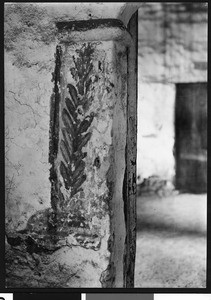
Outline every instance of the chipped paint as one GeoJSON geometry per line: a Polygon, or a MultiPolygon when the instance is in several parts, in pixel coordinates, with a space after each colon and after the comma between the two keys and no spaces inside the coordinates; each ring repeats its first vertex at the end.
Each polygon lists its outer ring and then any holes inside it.
{"type": "MultiPolygon", "coordinates": [[[[52,93],[50,100],[50,119],[49,123],[50,133],[49,153],[51,193],[49,205],[33,211],[28,219],[25,226],[18,230],[7,227],[7,258],[8,286],[35,287],[121,287],[123,283],[123,265],[126,233],[125,226],[124,204],[122,190],[126,165],[125,160],[127,121],[127,46],[130,36],[122,23],[118,21],[118,30],[117,39],[113,38],[117,31],[111,23],[107,28],[105,40],[91,41],[77,40],[72,43],[67,43],[62,39],[55,48],[54,69],[51,83],[52,93]],[[20,273],[17,272],[17,266],[20,266],[20,273]],[[123,41],[127,34],[127,42],[123,41]],[[111,34],[109,38],[109,29],[111,34]]],[[[72,28],[68,35],[76,33],[78,39],[80,32],[72,28]]],[[[86,29],[83,33],[88,33],[94,29],[86,29]]],[[[100,31],[105,24],[103,22],[100,31]]]]}

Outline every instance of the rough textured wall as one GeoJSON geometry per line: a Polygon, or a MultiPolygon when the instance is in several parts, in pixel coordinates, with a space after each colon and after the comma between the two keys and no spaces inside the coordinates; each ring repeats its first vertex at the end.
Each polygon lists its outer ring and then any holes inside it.
{"type": "Polygon", "coordinates": [[[139,54],[138,58],[139,74],[139,97],[138,104],[140,112],[138,116],[139,123],[138,138],[138,153],[137,174],[145,178],[151,175],[157,175],[163,178],[172,180],[175,171],[174,166],[173,145],[174,147],[174,119],[175,83],[184,82],[207,82],[207,3],[143,3],[139,10],[139,40],[138,48],[139,54]]]}
{"type": "MultiPolygon", "coordinates": [[[[68,15],[64,8],[29,4],[8,4],[5,10],[5,103],[6,151],[6,250],[7,287],[121,287],[123,283],[123,263],[126,238],[123,194],[123,185],[125,170],[125,160],[127,117],[127,54],[125,45],[120,42],[111,41],[60,43],[56,22],[66,20],[68,15]]],[[[118,30],[125,29],[122,24],[118,30]]]]}
{"type": "Polygon", "coordinates": [[[49,115],[50,111],[49,100],[51,96],[53,87],[52,78],[52,72],[54,71],[55,61],[54,55],[56,47],[55,32],[55,28],[49,23],[45,12],[39,7],[25,5],[24,7],[17,5],[5,5],[5,111],[6,157],[6,179],[7,221],[6,226],[12,230],[22,230],[26,225],[27,220],[32,213],[49,206],[50,202],[50,190],[48,157],[49,147],[49,115]]]}
{"type": "Polygon", "coordinates": [[[142,80],[149,82],[167,82],[172,83],[187,82],[207,81],[207,3],[144,3],[139,10],[139,69],[142,80]]]}

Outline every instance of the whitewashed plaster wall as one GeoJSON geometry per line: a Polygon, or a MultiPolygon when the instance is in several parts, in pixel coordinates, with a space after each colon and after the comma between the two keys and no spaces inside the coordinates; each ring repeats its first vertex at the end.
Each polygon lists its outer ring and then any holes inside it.
{"type": "Polygon", "coordinates": [[[55,3],[6,3],[5,8],[5,44],[5,128],[6,150],[5,161],[6,197],[5,201],[6,247],[6,287],[123,287],[133,286],[135,247],[135,201],[128,201],[133,197],[135,188],[134,175],[130,169],[135,167],[135,146],[130,146],[135,140],[135,112],[136,107],[135,52],[135,44],[132,37],[137,26],[131,26],[130,34],[126,27],[132,15],[137,9],[137,4],[123,3],[114,4],[98,3],[55,3]],[[127,137],[127,123],[129,118],[131,139],[127,137]],[[130,158],[125,154],[127,148],[130,152],[130,158]],[[126,192],[123,186],[130,186],[126,192]],[[131,206],[127,210],[127,202],[131,206]]]}
{"type": "Polygon", "coordinates": [[[137,174],[141,175],[140,182],[143,178],[147,178],[152,175],[158,175],[162,178],[172,179],[174,175],[174,158],[173,154],[174,140],[174,110],[175,88],[174,84],[150,83],[142,83],[138,95],[138,125],[137,132],[138,136],[137,153],[137,174]]]}

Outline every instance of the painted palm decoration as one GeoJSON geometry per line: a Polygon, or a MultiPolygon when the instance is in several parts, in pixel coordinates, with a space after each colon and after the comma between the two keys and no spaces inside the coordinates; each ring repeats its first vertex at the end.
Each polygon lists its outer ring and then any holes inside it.
{"type": "Polygon", "coordinates": [[[64,161],[60,161],[60,172],[63,178],[65,187],[68,191],[71,187],[71,197],[73,196],[81,190],[82,190],[81,186],[86,179],[86,175],[84,174],[85,164],[83,160],[87,153],[86,152],[82,152],[82,148],[86,145],[89,140],[91,136],[91,132],[87,132],[90,126],[94,117],[93,113],[85,117],[82,121],[78,118],[78,114],[80,114],[79,106],[81,106],[81,102],[77,96],[77,92],[75,87],[71,84],[67,85],[70,97],[65,98],[65,107],[62,112],[62,121],[64,126],[62,128],[62,138],[60,144],[60,148],[64,161]]]}

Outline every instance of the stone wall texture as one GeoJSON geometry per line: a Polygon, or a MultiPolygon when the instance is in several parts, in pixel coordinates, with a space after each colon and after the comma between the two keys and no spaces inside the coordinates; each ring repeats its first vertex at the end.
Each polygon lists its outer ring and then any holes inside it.
{"type": "Polygon", "coordinates": [[[208,28],[207,23],[207,3],[157,3],[143,3],[139,9],[138,70],[139,93],[138,106],[138,140],[137,175],[141,176],[141,181],[146,178],[152,175],[156,175],[162,178],[172,181],[175,174],[174,141],[174,113],[176,90],[175,83],[207,82],[207,32],[208,28]]]}

